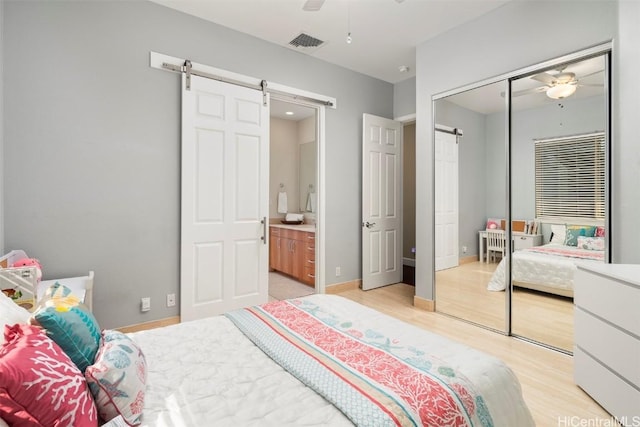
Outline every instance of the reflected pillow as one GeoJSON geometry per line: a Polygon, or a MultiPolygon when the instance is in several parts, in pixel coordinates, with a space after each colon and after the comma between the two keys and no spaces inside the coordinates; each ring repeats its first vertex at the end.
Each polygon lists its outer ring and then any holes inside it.
{"type": "Polygon", "coordinates": [[[565,244],[566,232],[566,226],[563,224],[552,224],[551,227],[551,238],[550,242],[553,243],[565,244]]]}
{"type": "Polygon", "coordinates": [[[597,226],[596,228],[595,235],[593,236],[598,237],[605,237],[605,227],[603,226],[597,226]]]}
{"type": "Polygon", "coordinates": [[[589,250],[593,250],[604,251],[605,249],[605,241],[603,237],[594,237],[578,236],[577,241],[577,247],[581,249],[589,250]]]}
{"type": "Polygon", "coordinates": [[[596,226],[588,226],[572,225],[566,227],[566,234],[564,244],[567,246],[578,246],[578,237],[582,236],[585,237],[594,237],[596,226]]]}

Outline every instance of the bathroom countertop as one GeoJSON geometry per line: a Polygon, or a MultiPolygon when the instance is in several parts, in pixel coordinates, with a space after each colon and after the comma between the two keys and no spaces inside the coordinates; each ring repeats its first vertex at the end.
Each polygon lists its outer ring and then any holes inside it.
{"type": "Polygon", "coordinates": [[[295,230],[309,232],[315,232],[315,226],[312,224],[301,224],[297,225],[287,224],[276,223],[272,223],[271,222],[270,227],[274,227],[295,230]]]}

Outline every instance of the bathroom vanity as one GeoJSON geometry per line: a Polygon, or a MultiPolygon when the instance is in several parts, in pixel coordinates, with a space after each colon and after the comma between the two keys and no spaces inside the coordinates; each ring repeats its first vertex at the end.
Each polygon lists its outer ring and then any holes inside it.
{"type": "Polygon", "coordinates": [[[269,261],[270,269],[289,275],[298,280],[310,286],[315,286],[315,226],[306,224],[297,225],[271,224],[270,227],[269,261]]]}

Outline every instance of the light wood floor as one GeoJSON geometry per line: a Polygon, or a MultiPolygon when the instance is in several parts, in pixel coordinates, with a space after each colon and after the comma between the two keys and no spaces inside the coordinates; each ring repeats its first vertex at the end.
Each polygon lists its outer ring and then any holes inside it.
{"type": "MultiPolygon", "coordinates": [[[[436,307],[437,311],[477,323],[496,330],[505,331],[506,303],[505,292],[487,291],[487,286],[497,266],[497,263],[483,263],[477,262],[462,264],[458,267],[436,272],[436,307]]],[[[567,298],[520,288],[516,288],[512,298],[512,333],[572,352],[573,347],[573,301],[567,298]]]]}
{"type": "Polygon", "coordinates": [[[615,424],[611,422],[611,416],[577,386],[573,382],[573,357],[568,355],[494,332],[439,313],[426,312],[413,307],[414,286],[398,284],[368,291],[348,290],[338,294],[387,314],[470,346],[502,359],[514,371],[522,385],[524,398],[531,411],[537,426],[542,427],[568,425],[602,426],[615,424]]]}

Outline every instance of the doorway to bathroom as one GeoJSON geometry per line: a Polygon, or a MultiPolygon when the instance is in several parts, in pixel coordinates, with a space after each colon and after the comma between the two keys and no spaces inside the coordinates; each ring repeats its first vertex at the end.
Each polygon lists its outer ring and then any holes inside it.
{"type": "Polygon", "coordinates": [[[319,109],[312,105],[297,103],[284,99],[272,98],[270,104],[270,168],[269,193],[269,300],[279,300],[299,297],[315,293],[317,289],[316,270],[316,249],[318,222],[319,142],[319,109]]]}

